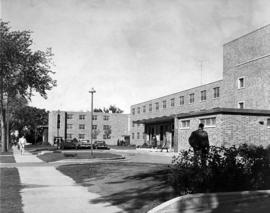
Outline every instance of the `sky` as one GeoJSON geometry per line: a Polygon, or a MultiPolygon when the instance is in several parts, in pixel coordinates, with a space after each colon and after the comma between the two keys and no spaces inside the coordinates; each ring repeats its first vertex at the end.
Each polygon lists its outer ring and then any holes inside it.
{"type": "Polygon", "coordinates": [[[43,99],[37,94],[32,97],[31,106],[53,110],[89,111],[91,106],[91,97],[88,92],[93,86],[96,91],[94,95],[94,107],[107,107],[114,104],[129,114],[131,105],[222,79],[222,47],[224,43],[270,23],[270,0],[264,0],[22,0],[0,0],[1,17],[4,21],[8,21],[12,30],[32,30],[33,48],[43,50],[51,46],[54,56],[54,65],[52,69],[55,73],[52,77],[57,80],[57,86],[48,92],[48,99],[43,99]]]}

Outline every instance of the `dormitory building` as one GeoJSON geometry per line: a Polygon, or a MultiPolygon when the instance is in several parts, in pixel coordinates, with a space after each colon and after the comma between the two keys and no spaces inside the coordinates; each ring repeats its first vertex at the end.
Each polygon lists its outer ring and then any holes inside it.
{"type": "Polygon", "coordinates": [[[196,130],[199,123],[204,123],[206,131],[208,132],[211,145],[235,145],[243,143],[249,143],[260,144],[266,146],[270,144],[270,24],[250,33],[233,40],[223,45],[223,79],[218,81],[151,100],[145,102],[132,105],[130,118],[131,122],[131,143],[136,145],[151,144],[154,135],[156,142],[161,145],[165,139],[168,143],[171,150],[176,152],[189,147],[188,138],[192,131],[196,130]]]}
{"type": "MultiPolygon", "coordinates": [[[[49,114],[49,131],[48,142],[53,145],[55,137],[60,137],[64,140],[70,141],[75,138],[78,140],[86,140],[90,141],[90,137],[91,133],[90,129],[91,127],[91,112],[65,111],[51,111],[49,114]]],[[[93,122],[92,131],[92,137],[93,141],[105,141],[109,145],[116,145],[118,140],[129,140],[129,114],[111,113],[94,112],[92,118],[93,122]]]]}

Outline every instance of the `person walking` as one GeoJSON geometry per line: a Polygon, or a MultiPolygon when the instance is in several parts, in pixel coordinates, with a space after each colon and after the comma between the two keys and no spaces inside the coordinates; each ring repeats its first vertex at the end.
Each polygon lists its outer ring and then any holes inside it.
{"type": "Polygon", "coordinates": [[[161,149],[161,151],[162,153],[163,149],[166,149],[168,153],[168,144],[167,140],[166,135],[164,136],[163,145],[161,149]]]}
{"type": "Polygon", "coordinates": [[[192,132],[189,138],[189,143],[192,148],[193,148],[195,160],[195,163],[197,163],[198,158],[200,158],[202,166],[205,167],[206,165],[207,156],[209,152],[209,143],[208,134],[204,129],[204,124],[202,123],[200,123],[198,129],[198,130],[192,132]]]}
{"type": "Polygon", "coordinates": [[[21,138],[20,138],[18,143],[21,154],[22,156],[24,153],[24,149],[26,142],[25,136],[23,134],[21,138]]]}

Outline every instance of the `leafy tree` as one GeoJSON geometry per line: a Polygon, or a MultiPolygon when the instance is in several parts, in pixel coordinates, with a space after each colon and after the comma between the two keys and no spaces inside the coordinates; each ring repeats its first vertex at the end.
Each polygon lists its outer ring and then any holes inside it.
{"type": "Polygon", "coordinates": [[[109,109],[105,108],[104,106],[103,109],[104,114],[105,113],[109,113],[109,109]]]}
{"type": "Polygon", "coordinates": [[[105,129],[104,132],[105,138],[107,139],[111,138],[111,132],[112,134],[111,126],[107,126],[109,127],[105,129]]]}
{"type": "Polygon", "coordinates": [[[93,129],[92,132],[92,137],[93,139],[97,139],[97,137],[100,133],[100,130],[96,129],[93,129]]]}
{"type": "Polygon", "coordinates": [[[97,112],[102,112],[104,111],[100,108],[94,108],[94,110],[92,111],[97,112]]]}
{"type": "Polygon", "coordinates": [[[45,98],[47,97],[47,91],[52,89],[56,85],[56,81],[51,78],[50,74],[54,74],[51,69],[53,55],[50,48],[45,51],[34,51],[30,48],[33,42],[31,38],[31,31],[11,31],[7,22],[0,20],[0,43],[1,41],[0,56],[1,59],[0,64],[0,110],[1,132],[2,151],[7,151],[7,124],[9,119],[7,116],[7,112],[10,104],[9,100],[13,100],[19,96],[28,100],[29,101],[34,91],[38,93],[45,98]]]}
{"type": "Polygon", "coordinates": [[[109,110],[111,113],[123,113],[123,110],[122,110],[114,105],[110,105],[109,110]]]}
{"type": "Polygon", "coordinates": [[[14,111],[10,120],[10,130],[19,130],[19,132],[23,132],[25,128],[26,129],[28,130],[24,133],[27,135],[27,141],[32,143],[36,140],[40,140],[42,136],[42,129],[38,128],[41,126],[49,124],[48,123],[48,111],[34,107],[29,106],[25,106],[21,108],[18,108],[14,111]]]}

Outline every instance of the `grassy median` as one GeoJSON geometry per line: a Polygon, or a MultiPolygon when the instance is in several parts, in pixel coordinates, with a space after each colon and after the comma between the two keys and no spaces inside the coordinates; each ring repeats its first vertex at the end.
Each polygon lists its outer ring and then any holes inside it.
{"type": "Polygon", "coordinates": [[[141,163],[119,162],[115,162],[111,163],[101,163],[78,165],[67,165],[58,167],[57,169],[66,175],[74,179],[79,184],[87,187],[90,192],[94,192],[100,194],[102,197],[93,201],[95,203],[110,202],[112,205],[116,205],[128,212],[140,213],[145,212],[162,203],[175,197],[174,192],[168,182],[168,173],[169,171],[168,166],[157,164],[141,163]]]}
{"type": "MultiPolygon", "coordinates": [[[[91,153],[89,152],[78,152],[74,151],[70,152],[61,152],[55,151],[57,152],[53,152],[42,154],[37,157],[46,162],[52,162],[61,160],[72,159],[91,159],[91,153]]],[[[114,154],[106,152],[94,152],[93,157],[94,159],[107,158],[121,158],[121,155],[114,154]]]]}

